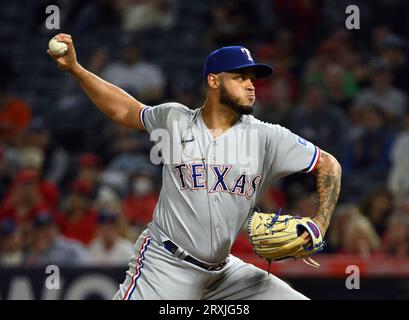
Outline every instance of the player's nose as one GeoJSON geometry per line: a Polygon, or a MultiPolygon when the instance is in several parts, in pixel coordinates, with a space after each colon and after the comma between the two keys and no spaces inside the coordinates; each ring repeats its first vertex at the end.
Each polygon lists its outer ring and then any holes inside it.
{"type": "Polygon", "coordinates": [[[246,84],[246,90],[254,92],[255,90],[254,82],[252,80],[248,80],[246,84]]]}
{"type": "Polygon", "coordinates": [[[248,91],[255,92],[256,91],[256,87],[252,84],[251,84],[247,86],[246,89],[248,91]]]}

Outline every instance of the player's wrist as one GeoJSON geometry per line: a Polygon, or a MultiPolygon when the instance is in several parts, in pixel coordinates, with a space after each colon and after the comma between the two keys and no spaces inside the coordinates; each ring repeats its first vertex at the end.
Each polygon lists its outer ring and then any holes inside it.
{"type": "Polygon", "coordinates": [[[73,75],[74,77],[79,78],[81,74],[82,71],[84,70],[82,66],[77,62],[75,62],[67,71],[73,75]]]}
{"type": "Polygon", "coordinates": [[[314,222],[318,227],[322,235],[323,237],[327,231],[328,225],[326,221],[325,217],[324,217],[320,215],[316,215],[316,216],[311,219],[314,221],[314,222]]]}

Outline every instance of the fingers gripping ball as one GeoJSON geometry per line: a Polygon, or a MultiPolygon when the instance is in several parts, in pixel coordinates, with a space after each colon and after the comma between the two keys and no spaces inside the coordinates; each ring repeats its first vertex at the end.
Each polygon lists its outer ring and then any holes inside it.
{"type": "MultiPolygon", "coordinates": [[[[322,235],[317,225],[310,218],[296,217],[289,215],[281,215],[278,213],[262,213],[254,210],[249,218],[248,227],[249,237],[255,253],[269,261],[274,260],[276,261],[288,258],[306,258],[313,254],[322,250],[325,244],[323,240],[322,235]],[[305,230],[311,238],[311,246],[304,245],[304,240],[301,236],[305,230]]],[[[318,264],[314,261],[309,263],[304,260],[307,264],[318,264]]]]}
{"type": "Polygon", "coordinates": [[[56,56],[61,56],[65,55],[68,49],[68,47],[66,43],[62,42],[59,41],[54,38],[52,38],[49,42],[49,48],[52,54],[56,56]]]}

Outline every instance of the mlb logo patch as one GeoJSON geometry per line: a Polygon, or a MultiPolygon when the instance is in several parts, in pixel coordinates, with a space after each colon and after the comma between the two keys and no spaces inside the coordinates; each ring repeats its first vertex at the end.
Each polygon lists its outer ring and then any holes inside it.
{"type": "Polygon", "coordinates": [[[298,136],[297,137],[297,142],[302,145],[302,146],[307,147],[307,140],[304,139],[298,136]]]}

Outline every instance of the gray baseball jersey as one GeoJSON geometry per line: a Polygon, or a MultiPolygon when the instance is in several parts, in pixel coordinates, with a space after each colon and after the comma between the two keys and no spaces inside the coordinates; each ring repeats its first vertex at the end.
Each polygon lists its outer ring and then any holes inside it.
{"type": "Polygon", "coordinates": [[[210,263],[219,263],[228,257],[232,244],[247,220],[250,208],[254,206],[263,189],[275,179],[300,171],[308,172],[313,170],[318,162],[320,152],[317,147],[281,126],[262,122],[249,115],[244,115],[229,129],[215,138],[204,122],[202,116],[202,108],[192,110],[178,103],[167,103],[152,107],[143,107],[139,116],[142,123],[153,139],[157,140],[162,150],[163,172],[163,184],[150,228],[162,240],[169,239],[195,258],[210,263]]]}
{"type": "Polygon", "coordinates": [[[153,161],[163,161],[163,185],[152,221],[136,242],[125,279],[113,299],[178,299],[307,299],[303,295],[278,278],[229,254],[231,246],[247,219],[249,211],[266,185],[275,179],[296,172],[313,170],[319,159],[319,149],[281,126],[264,123],[251,116],[243,116],[230,128],[218,136],[206,127],[202,117],[202,109],[191,110],[181,104],[169,103],[153,107],[143,107],[139,116],[142,123],[157,143],[150,154],[153,161]]]}

